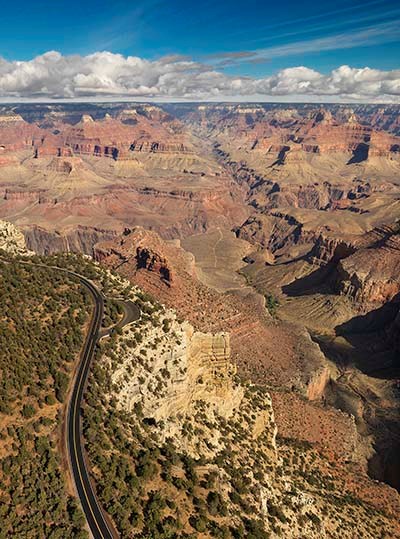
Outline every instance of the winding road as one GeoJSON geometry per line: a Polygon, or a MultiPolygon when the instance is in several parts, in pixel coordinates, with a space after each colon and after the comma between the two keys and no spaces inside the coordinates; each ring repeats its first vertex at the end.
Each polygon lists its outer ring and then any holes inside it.
{"type": "MultiPolygon", "coordinates": [[[[100,332],[104,311],[104,296],[92,282],[83,276],[71,270],[54,266],[26,261],[21,261],[21,263],[64,272],[78,279],[90,292],[94,301],[94,308],[86,338],[74,379],[67,406],[65,421],[65,440],[71,474],[74,480],[76,490],[93,539],[117,539],[118,535],[107,518],[96,495],[94,487],[90,479],[90,473],[87,460],[82,433],[81,408],[82,400],[97,342],[100,336],[100,332]]],[[[119,301],[124,305],[124,316],[117,326],[122,327],[140,318],[140,310],[136,304],[131,301],[119,301]]]]}
{"type": "Polygon", "coordinates": [[[76,374],[67,409],[66,422],[66,440],[71,473],[74,479],[76,490],[78,495],[92,535],[94,539],[113,539],[117,536],[107,521],[100,504],[96,496],[94,488],[90,480],[90,473],[88,469],[82,435],[81,416],[81,405],[84,392],[103,317],[104,307],[104,299],[99,290],[89,281],[83,277],[73,272],[69,272],[78,278],[93,296],[95,308],[92,317],[78,368],[76,374]]]}
{"type": "MultiPolygon", "coordinates": [[[[88,468],[82,433],[81,416],[81,404],[97,342],[99,338],[104,310],[104,297],[93,283],[84,277],[72,271],[64,270],[79,279],[84,286],[88,289],[93,297],[95,307],[91,320],[83,350],[74,380],[67,408],[66,421],[66,441],[71,473],[74,479],[75,485],[89,528],[94,539],[116,539],[118,535],[107,518],[96,495],[94,487],[90,479],[90,473],[88,468]]],[[[140,310],[136,304],[130,301],[122,302],[125,313],[123,318],[117,325],[121,327],[134,321],[140,317],[140,310]]]]}

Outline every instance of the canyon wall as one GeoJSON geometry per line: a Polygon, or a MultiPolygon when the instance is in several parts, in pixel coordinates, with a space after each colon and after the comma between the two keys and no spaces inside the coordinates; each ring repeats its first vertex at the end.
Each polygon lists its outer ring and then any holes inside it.
{"type": "Polygon", "coordinates": [[[66,231],[61,232],[48,230],[38,226],[30,226],[28,227],[20,227],[23,233],[27,247],[32,251],[38,254],[45,255],[61,252],[70,252],[83,253],[89,255],[93,255],[93,251],[94,245],[100,241],[104,241],[116,238],[117,232],[113,230],[104,230],[93,227],[78,226],[66,231]]]}

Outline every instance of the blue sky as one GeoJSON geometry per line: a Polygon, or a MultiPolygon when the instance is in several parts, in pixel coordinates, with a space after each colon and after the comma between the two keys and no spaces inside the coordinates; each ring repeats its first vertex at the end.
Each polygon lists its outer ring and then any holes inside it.
{"type": "MultiPolygon", "coordinates": [[[[146,0],[136,2],[95,0],[80,2],[76,0],[20,0],[4,3],[1,8],[0,29],[0,55],[8,64],[4,69],[9,71],[13,61],[29,61],[48,51],[59,51],[63,57],[77,55],[82,57],[102,51],[154,61],[167,57],[174,61],[183,61],[177,54],[200,63],[229,77],[250,77],[256,79],[268,77],[288,68],[304,66],[325,76],[343,64],[358,69],[367,67],[384,71],[400,69],[400,3],[390,0],[340,1],[314,0],[272,2],[245,0],[224,2],[175,0],[166,1],[146,0]]],[[[11,87],[7,80],[4,86],[11,87]]]]}
{"type": "Polygon", "coordinates": [[[227,70],[245,74],[260,75],[280,68],[302,64],[324,72],[344,63],[357,67],[367,66],[382,69],[398,68],[400,55],[400,30],[382,33],[377,39],[365,37],[361,42],[351,47],[351,36],[359,31],[382,27],[388,23],[400,25],[400,3],[393,1],[343,1],[287,0],[283,2],[264,2],[251,0],[222,2],[202,1],[194,2],[178,0],[164,1],[148,0],[136,2],[95,0],[80,2],[75,0],[37,1],[20,0],[16,2],[4,2],[1,9],[0,28],[0,55],[9,60],[26,60],[49,50],[57,50],[64,54],[86,54],[103,50],[148,58],[154,58],[169,54],[183,54],[198,58],[210,54],[267,49],[264,63],[247,62],[243,59],[227,70]],[[331,50],[321,51],[316,41],[314,50],[302,53],[288,53],[282,56],[269,58],[268,49],[298,43],[312,43],[321,38],[335,38],[338,34],[348,36],[348,48],[336,50],[333,42],[331,50]]]}

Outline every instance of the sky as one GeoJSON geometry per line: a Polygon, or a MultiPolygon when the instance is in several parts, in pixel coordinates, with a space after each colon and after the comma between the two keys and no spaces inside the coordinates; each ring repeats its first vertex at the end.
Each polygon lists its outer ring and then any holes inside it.
{"type": "Polygon", "coordinates": [[[289,101],[400,102],[400,3],[390,0],[343,1],[311,0],[276,2],[245,0],[218,1],[146,0],[141,1],[69,0],[20,0],[2,4],[0,22],[0,101],[37,100],[190,100],[289,101]]]}

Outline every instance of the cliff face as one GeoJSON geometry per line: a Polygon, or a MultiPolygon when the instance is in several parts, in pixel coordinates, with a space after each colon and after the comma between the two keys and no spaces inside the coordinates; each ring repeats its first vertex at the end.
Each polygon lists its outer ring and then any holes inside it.
{"type": "Polygon", "coordinates": [[[21,227],[28,249],[38,254],[45,255],[60,252],[71,252],[82,253],[92,255],[94,246],[100,241],[104,241],[116,237],[117,232],[110,230],[104,230],[93,227],[78,226],[64,232],[51,231],[38,226],[21,227]]]}
{"type": "MultiPolygon", "coordinates": [[[[399,277],[387,274],[381,276],[372,271],[369,262],[367,265],[364,258],[364,252],[358,255],[353,257],[349,260],[343,261],[338,265],[337,272],[337,288],[338,292],[352,298],[359,303],[374,303],[383,304],[392,300],[400,291],[400,284],[399,277]]],[[[371,258],[375,259],[375,255],[371,258]]]]}
{"type": "Polygon", "coordinates": [[[359,249],[353,254],[341,260],[337,267],[336,285],[338,292],[351,297],[357,302],[366,303],[383,304],[392,300],[400,291],[400,237],[397,224],[391,227],[386,227],[375,230],[364,239],[359,249]]]}
{"type": "Polygon", "coordinates": [[[393,300],[400,293],[400,278],[399,274],[400,262],[400,244],[399,223],[374,228],[364,235],[356,235],[340,238],[320,235],[308,257],[312,264],[323,266],[329,264],[334,267],[331,283],[336,292],[347,296],[365,307],[369,304],[382,305],[393,300]]]}
{"type": "Polygon", "coordinates": [[[227,333],[211,334],[196,332],[190,324],[177,322],[174,311],[166,311],[159,319],[159,324],[149,326],[143,331],[145,342],[138,343],[137,348],[132,350],[121,367],[116,370],[113,376],[113,381],[119,388],[118,398],[121,406],[131,411],[136,403],[141,402],[145,416],[154,418],[158,421],[193,411],[197,401],[203,401],[214,407],[223,416],[229,416],[240,403],[243,393],[238,387],[234,388],[233,377],[236,371],[235,366],[231,363],[229,337],[227,333]],[[126,366],[131,363],[131,356],[137,355],[144,346],[149,351],[146,360],[151,367],[149,372],[140,363],[136,365],[136,370],[127,378],[126,373],[126,366]],[[159,386],[157,391],[155,380],[165,380],[163,389],[159,386]]]}
{"type": "Polygon", "coordinates": [[[126,115],[119,119],[113,118],[108,115],[102,120],[95,120],[89,115],[83,115],[80,122],[72,126],[59,122],[57,126],[57,135],[48,132],[35,146],[35,157],[68,155],[74,155],[110,158],[114,160],[129,159],[134,152],[153,153],[182,153],[189,154],[194,151],[185,135],[174,133],[168,126],[163,124],[162,118],[157,122],[150,121],[147,117],[142,114],[132,113],[128,119],[126,115]]]}
{"type": "Polygon", "coordinates": [[[328,237],[320,234],[317,239],[314,247],[310,253],[309,257],[313,264],[322,265],[332,262],[336,262],[351,255],[356,251],[357,247],[354,240],[344,240],[344,239],[328,237]]]}

